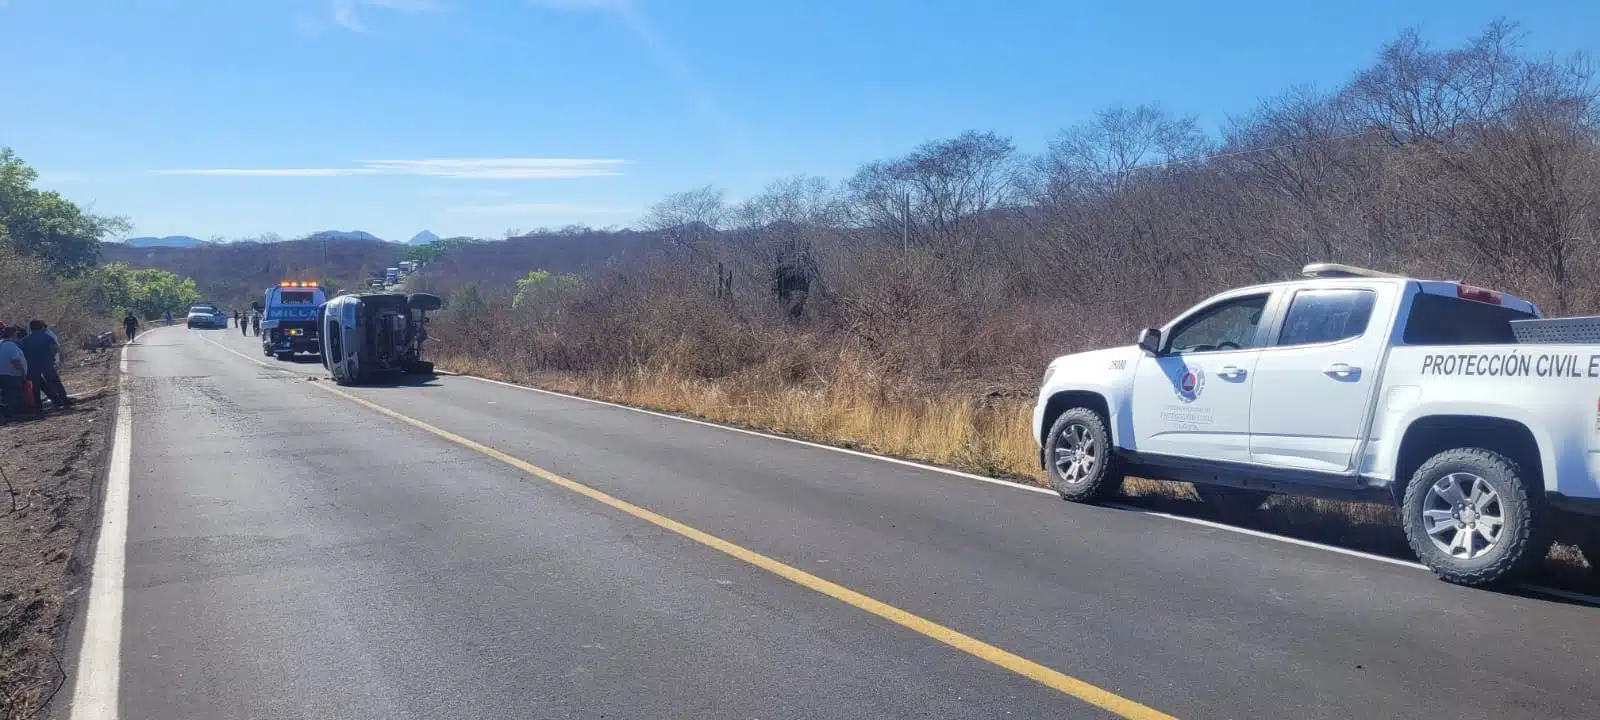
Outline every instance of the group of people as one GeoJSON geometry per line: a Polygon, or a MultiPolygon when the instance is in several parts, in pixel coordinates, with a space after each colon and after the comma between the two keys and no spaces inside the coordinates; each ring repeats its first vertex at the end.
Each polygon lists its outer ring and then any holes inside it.
{"type": "Polygon", "coordinates": [[[260,332],[261,317],[260,313],[253,310],[243,312],[235,310],[233,314],[236,326],[241,330],[241,335],[255,335],[259,336],[260,332]]]}
{"type": "Polygon", "coordinates": [[[34,319],[25,327],[0,325],[0,397],[4,404],[0,409],[0,417],[12,418],[32,410],[35,414],[43,412],[43,397],[47,397],[55,410],[70,406],[71,400],[58,373],[60,354],[59,338],[43,321],[34,319]],[[30,383],[32,396],[28,397],[30,383]]]}

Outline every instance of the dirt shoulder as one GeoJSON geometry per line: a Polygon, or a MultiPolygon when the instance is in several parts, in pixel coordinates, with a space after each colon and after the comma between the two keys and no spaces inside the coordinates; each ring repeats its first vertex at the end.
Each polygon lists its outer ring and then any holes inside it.
{"type": "Polygon", "coordinates": [[[0,488],[0,619],[0,719],[34,717],[65,682],[63,659],[65,632],[89,573],[87,558],[81,556],[92,533],[115,412],[118,355],[115,351],[96,354],[76,353],[65,360],[61,378],[76,402],[64,411],[47,410],[42,417],[0,423],[0,467],[9,486],[0,488]]]}

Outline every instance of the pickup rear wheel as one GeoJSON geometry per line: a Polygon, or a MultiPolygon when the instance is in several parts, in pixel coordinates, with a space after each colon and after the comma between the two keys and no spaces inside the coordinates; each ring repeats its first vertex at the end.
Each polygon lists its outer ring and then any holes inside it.
{"type": "Polygon", "coordinates": [[[1108,429],[1103,418],[1091,409],[1079,407],[1069,409],[1060,415],[1051,428],[1045,448],[1047,471],[1053,487],[1066,500],[1076,502],[1096,502],[1115,495],[1121,487],[1123,476],[1119,461],[1112,448],[1108,429]]]}
{"type": "Polygon", "coordinates": [[[1403,522],[1408,541],[1420,561],[1445,581],[1472,586],[1494,585],[1512,581],[1542,561],[1550,546],[1550,510],[1544,505],[1542,494],[1528,490],[1519,464],[1503,454],[1479,448],[1457,448],[1436,454],[1419,468],[1406,488],[1402,510],[1403,522]]]}

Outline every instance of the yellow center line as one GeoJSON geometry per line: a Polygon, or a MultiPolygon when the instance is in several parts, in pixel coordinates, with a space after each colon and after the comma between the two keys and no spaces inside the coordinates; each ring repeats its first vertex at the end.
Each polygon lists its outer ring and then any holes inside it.
{"type": "MultiPolygon", "coordinates": [[[[809,573],[785,563],[542,468],[507,453],[383,406],[322,382],[316,382],[315,387],[504,463],[539,478],[784,578],[792,582],[909,629],[961,651],[1122,717],[1140,720],[1176,720],[1172,716],[1017,655],[902,609],[809,573]]],[[[248,357],[207,338],[218,347],[261,366],[271,368],[270,364],[248,357]]]]}

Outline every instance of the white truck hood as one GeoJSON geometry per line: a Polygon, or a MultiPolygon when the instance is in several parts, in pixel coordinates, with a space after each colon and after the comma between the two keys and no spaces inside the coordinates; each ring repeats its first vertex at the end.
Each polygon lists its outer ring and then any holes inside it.
{"type": "Polygon", "coordinates": [[[1130,374],[1141,351],[1135,344],[1060,356],[1049,364],[1042,389],[1047,393],[1055,389],[1070,386],[1086,389],[1101,389],[1118,384],[1118,380],[1130,374]]]}

